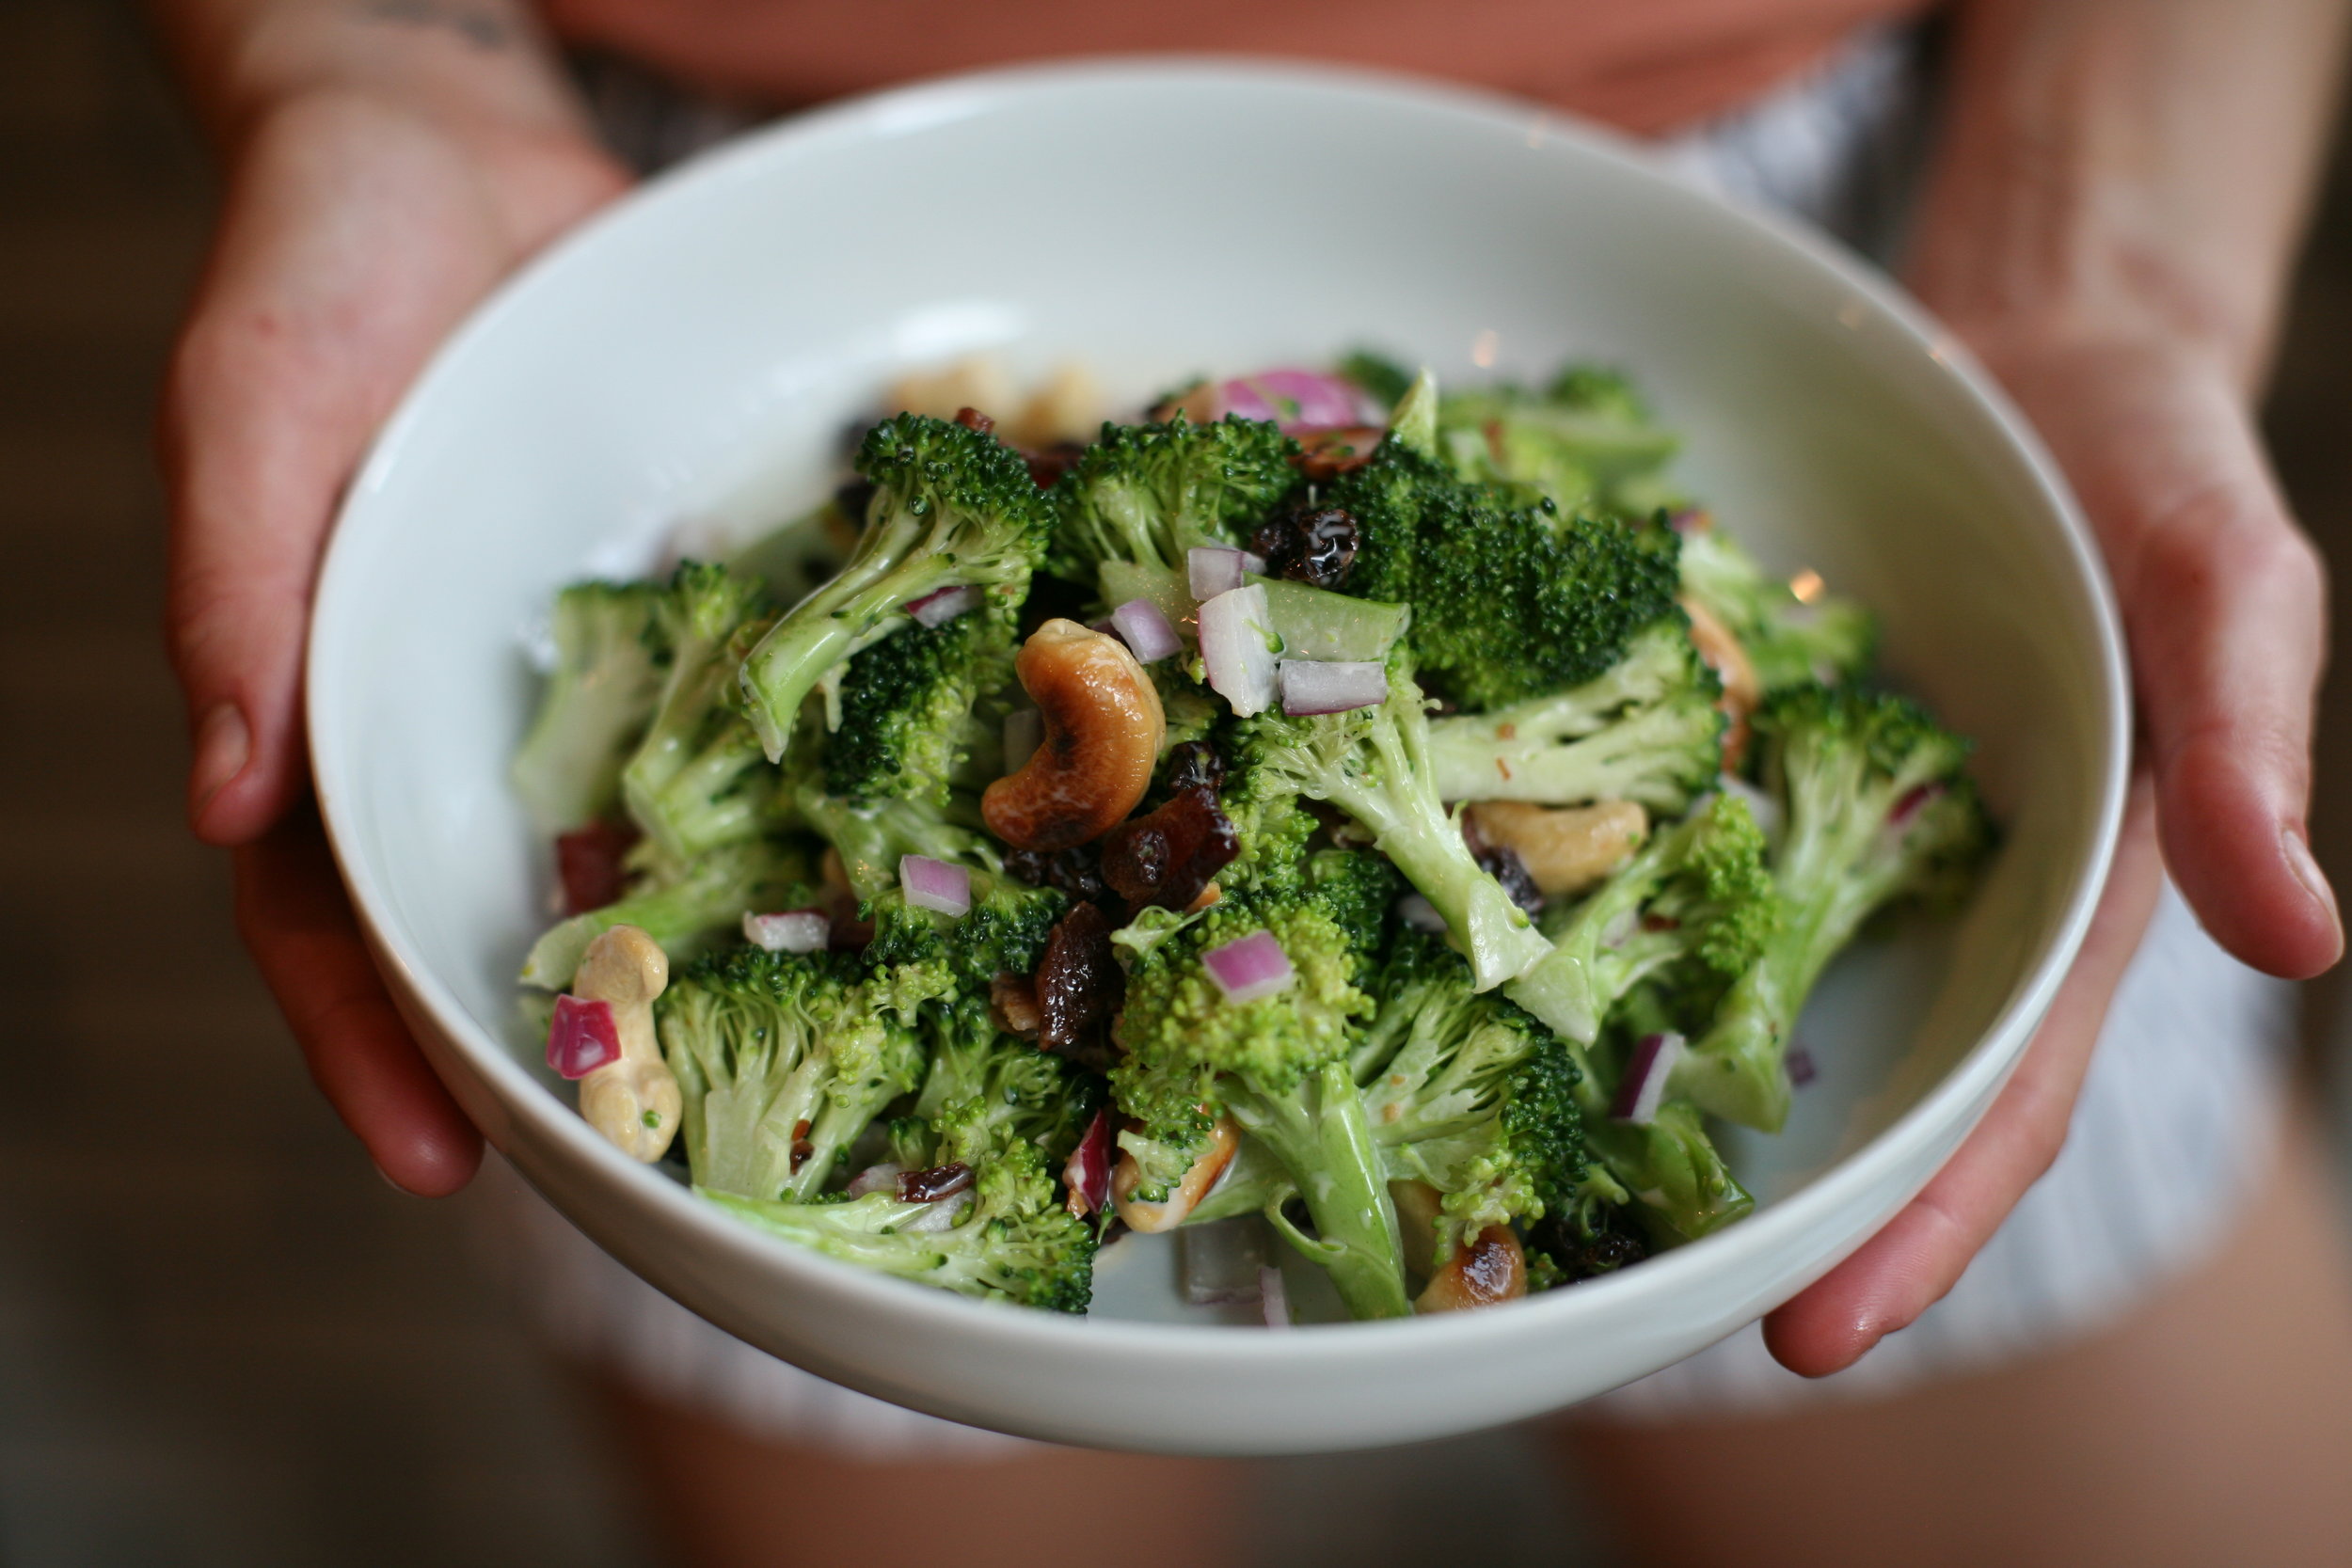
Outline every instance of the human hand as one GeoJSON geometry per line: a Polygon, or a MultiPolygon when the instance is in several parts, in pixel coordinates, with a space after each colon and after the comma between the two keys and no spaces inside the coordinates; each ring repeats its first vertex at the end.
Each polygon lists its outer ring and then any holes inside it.
{"type": "Polygon", "coordinates": [[[2037,423],[2076,489],[2109,566],[2126,632],[2139,715],[2139,774],[2108,884],[2081,955],[2015,1073],[1979,1128],[1925,1190],[1862,1249],[1766,1320],[1766,1340],[1781,1363],[1806,1376],[1837,1372],[1940,1299],[2059,1150],[2109,1001],[2139,940],[2167,868],[2210,933],[2242,960],[2278,975],[2302,979],[2333,964],[2344,945],[2335,903],[2305,839],[2312,703],[2325,654],[2325,576],[2317,555],[2285,513],[2243,397],[2222,361],[2168,341],[2050,341],[2028,339],[1979,342],[1989,363],[2037,423]]]}
{"type": "Polygon", "coordinates": [[[379,92],[308,91],[255,119],[237,143],[222,223],[169,371],[160,429],[172,513],[167,633],[192,723],[189,817],[200,839],[233,849],[239,927],[294,1032],[318,1084],[389,1180],[408,1191],[439,1196],[465,1185],[479,1160],[479,1138],[402,1028],[363,946],[311,808],[300,708],[301,667],[315,575],[339,496],[381,420],[447,331],[518,261],[627,186],[626,175],[580,133],[541,123],[504,128],[481,117],[440,117],[379,92]]]}

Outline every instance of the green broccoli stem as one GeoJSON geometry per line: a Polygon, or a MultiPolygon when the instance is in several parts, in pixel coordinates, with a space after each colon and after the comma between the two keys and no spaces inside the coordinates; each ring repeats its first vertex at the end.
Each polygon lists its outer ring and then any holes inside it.
{"type": "MultiPolygon", "coordinates": [[[[1408,813],[1375,783],[1346,778],[1331,781],[1325,798],[1374,832],[1375,845],[1445,919],[1451,943],[1470,960],[1477,990],[1487,990],[1521,974],[1547,955],[1551,946],[1497,880],[1480,867],[1469,849],[1456,820],[1429,797],[1425,810],[1408,813]]],[[[1391,779],[1411,778],[1410,764],[1383,746],[1380,774],[1391,779]]]]}
{"type": "Polygon", "coordinates": [[[531,950],[519,977],[523,983],[556,991],[567,988],[589,944],[604,931],[624,924],[643,929],[675,960],[709,937],[731,927],[764,897],[804,880],[809,868],[798,854],[779,850],[764,840],[753,840],[725,846],[691,863],[675,880],[630,894],[615,903],[565,919],[543,934],[531,950]]]}
{"type": "Polygon", "coordinates": [[[771,762],[780,760],[803,703],[830,669],[845,658],[887,618],[911,602],[954,580],[957,566],[952,554],[926,552],[910,560],[907,555],[922,539],[929,519],[893,508],[879,526],[870,526],[858,549],[840,575],[796,606],[751,651],[739,674],[748,715],[771,762]]]}
{"type": "Polygon", "coordinates": [[[761,828],[761,791],[736,788],[745,774],[762,760],[762,747],[755,733],[748,727],[731,724],[685,763],[648,800],[631,800],[632,816],[673,855],[686,861],[720,846],[756,834],[761,828]]]}
{"type": "Polygon", "coordinates": [[[1612,1115],[1617,1075],[1600,1072],[1593,1052],[1571,1040],[1567,1046],[1579,1069],[1576,1095],[1587,1150],[1630,1200],[1653,1238],[1665,1244],[1696,1239],[1748,1214],[1755,1200],[1734,1176],[1706,1131],[1697,1108],[1686,1101],[1669,1101],[1645,1126],[1616,1120],[1612,1115]]]}
{"type": "Polygon", "coordinates": [[[1282,1213],[1279,1200],[1268,1206],[1268,1217],[1291,1243],[1327,1271],[1355,1319],[1406,1317],[1412,1309],[1405,1288],[1402,1243],[1381,1161],[1356,1085],[1343,1060],[1324,1064],[1290,1092],[1259,1093],[1239,1080],[1228,1083],[1226,1107],[1285,1167],[1313,1223],[1316,1234],[1309,1239],[1282,1213]]]}

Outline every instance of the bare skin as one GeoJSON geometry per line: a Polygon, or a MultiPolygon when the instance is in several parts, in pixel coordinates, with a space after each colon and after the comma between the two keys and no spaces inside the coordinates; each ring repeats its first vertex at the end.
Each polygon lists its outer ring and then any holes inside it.
{"type": "MultiPolygon", "coordinates": [[[[2345,6],[2337,0],[1967,0],[1954,86],[1954,119],[1918,241],[1915,284],[2019,396],[2077,485],[2109,560],[2130,630],[2149,786],[2124,860],[2145,868],[2157,842],[2205,926],[2248,963],[2293,978],[2324,970],[2343,948],[2335,902],[2305,847],[2312,698],[2324,655],[2324,588],[2317,560],[2278,499],[2249,415],[2327,117],[2345,6]]],[[[228,207],[169,377],[163,427],[174,516],[168,630],[195,741],[189,790],[194,831],[234,853],[241,926],[327,1097],[390,1180],[421,1195],[452,1193],[471,1177],[480,1143],[402,1029],[361,946],[310,812],[299,714],[299,663],[311,582],[337,494],[374,428],[442,335],[512,267],[627,185],[595,144],[528,12],[493,0],[151,0],[230,172],[228,207]]],[[[1771,1318],[1768,1339],[1784,1364],[1810,1375],[1838,1370],[1939,1298],[2055,1154],[2125,951],[2145,922],[2153,881],[2121,875],[2102,911],[2103,942],[2076,971],[2014,1083],[1956,1160],[1879,1238],[1771,1318]]],[[[1904,1465],[1898,1422],[1885,1450],[1887,1484],[1932,1499],[1954,1483],[1924,1446],[1904,1465]]],[[[1218,1484],[1187,1466],[1161,1491],[1194,1499],[1191,1530],[1210,1528],[1218,1484]]],[[[2280,1455],[2302,1433],[2249,1418],[2237,1443],[2280,1455]]],[[[2032,1409],[1977,1404],[1987,1446],[2032,1409]]],[[[2249,1352],[2217,1318],[2201,1368],[2249,1352]]],[[[1123,1505],[1113,1490],[1070,1486],[1104,1512],[1103,1541],[1123,1505]]],[[[977,1549],[951,1512],[940,1518],[961,1560],[977,1549]]],[[[1793,1443],[1776,1454],[1793,1473],[1818,1463],[1793,1443]]],[[[658,1465],[673,1486],[697,1487],[693,1466],[658,1465]]],[[[2296,1498],[2280,1499],[2277,1528],[2301,1528],[2296,1498]]],[[[2203,1384],[2176,1372],[2185,1413],[2203,1384]]]]}

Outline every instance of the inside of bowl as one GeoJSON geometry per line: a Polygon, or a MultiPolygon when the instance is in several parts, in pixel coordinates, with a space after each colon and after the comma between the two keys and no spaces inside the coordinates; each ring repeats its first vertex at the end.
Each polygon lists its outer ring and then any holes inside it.
{"type": "MultiPolygon", "coordinates": [[[[1358,344],[1432,365],[1442,378],[1544,374],[1572,356],[1628,368],[1687,443],[1679,472],[1732,530],[1778,567],[1809,566],[1882,613],[1889,672],[1979,743],[1977,767],[2007,840],[1963,918],[1870,939],[1831,973],[1801,1027],[1818,1071],[1784,1136],[1738,1140],[1738,1165],[1767,1200],[1787,1196],[1914,1105],[2002,1016],[2060,927],[2100,811],[2106,743],[2095,615],[2042,493],[1985,411],[1863,293],[1740,222],[1610,159],[1549,157],[1532,121],[1525,180],[1486,184],[1448,172],[1491,151],[1492,123],[1438,117],[1335,158],[1304,109],[1252,110],[1259,159],[1166,158],[1164,128],[1074,92],[1014,128],[987,113],[937,114],[861,144],[817,136],[733,155],[628,213],[578,254],[559,256],[444,356],[350,501],[322,638],[319,745],[338,829],[400,943],[480,1030],[532,1065],[538,1046],[517,1024],[516,967],[548,913],[547,862],[504,784],[533,689],[523,648],[555,587],[577,575],[644,567],[680,524],[741,531],[822,496],[848,429],[897,371],[988,351],[1021,374],[1077,359],[1128,404],[1198,372],[1323,360],[1358,344]],[[1153,180],[1097,190],[1041,230],[1007,221],[1007,168],[1034,166],[1055,116],[1154,169],[1153,180]],[[877,197],[907,164],[892,138],[923,139],[923,188],[877,197]],[[1311,222],[1299,205],[1299,168],[1314,168],[1311,222]]],[[[1167,1316],[1164,1260],[1103,1294],[1111,1315],[1167,1316]]]]}

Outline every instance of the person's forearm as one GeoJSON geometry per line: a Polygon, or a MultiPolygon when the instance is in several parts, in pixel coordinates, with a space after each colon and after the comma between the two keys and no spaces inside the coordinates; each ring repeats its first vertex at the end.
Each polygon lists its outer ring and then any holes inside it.
{"type": "Polygon", "coordinates": [[[2337,0],[1969,0],[1961,8],[1947,125],[1914,247],[1911,280],[1921,296],[1997,365],[2014,348],[2090,339],[2156,339],[2217,357],[2243,388],[2260,383],[2331,117],[2348,3],[2337,0]]]}
{"type": "Polygon", "coordinates": [[[455,124],[483,123],[506,131],[578,134],[584,126],[576,98],[533,14],[520,0],[147,0],[190,95],[216,145],[233,149],[247,128],[276,106],[309,94],[340,91],[368,93],[397,101],[455,124]]]}

